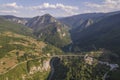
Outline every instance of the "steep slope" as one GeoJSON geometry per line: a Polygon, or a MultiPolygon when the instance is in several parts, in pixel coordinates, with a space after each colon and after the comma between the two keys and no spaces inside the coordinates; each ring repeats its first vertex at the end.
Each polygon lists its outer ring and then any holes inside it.
{"type": "Polygon", "coordinates": [[[59,19],[60,21],[70,26],[71,30],[70,29],[71,38],[73,41],[77,40],[79,37],[80,32],[88,28],[89,27],[91,27],[91,25],[96,23],[105,18],[113,15],[118,14],[120,13],[120,11],[116,11],[116,12],[102,13],[91,13],[81,14],[69,17],[59,19]]]}
{"type": "Polygon", "coordinates": [[[49,14],[46,14],[42,16],[37,16],[31,19],[30,19],[28,23],[26,23],[26,27],[27,26],[35,30],[40,29],[45,27],[43,26],[49,25],[49,24],[57,22],[56,19],[49,14]]]}
{"type": "Polygon", "coordinates": [[[66,25],[63,24],[56,20],[55,18],[48,14],[44,14],[46,15],[34,17],[33,19],[29,20],[27,24],[26,25],[34,30],[34,33],[39,39],[49,43],[58,47],[61,48],[69,44],[70,42],[70,38],[68,30],[66,25]]]}
{"type": "Polygon", "coordinates": [[[69,17],[59,19],[61,22],[65,24],[71,26],[69,27],[70,29],[71,40],[74,41],[78,39],[79,38],[79,34],[78,33],[86,29],[91,25],[97,22],[103,18],[105,17],[105,13],[85,13],[87,14],[82,14],[76,15],[69,17]]]}
{"type": "Polygon", "coordinates": [[[78,37],[77,40],[74,40],[74,43],[78,45],[80,46],[78,47],[83,47],[94,48],[92,47],[93,45],[97,48],[104,48],[112,50],[119,51],[120,49],[119,50],[120,41],[119,43],[120,39],[120,25],[119,27],[120,23],[120,14],[118,13],[119,14],[112,15],[104,18],[98,22],[90,26],[86,29],[82,31],[77,33],[78,34],[80,34],[76,37],[78,37]]]}
{"type": "Polygon", "coordinates": [[[71,31],[71,39],[74,41],[78,39],[79,37],[79,32],[80,32],[88,28],[89,26],[90,28],[90,25],[94,24],[94,21],[91,19],[87,19],[89,20],[85,20],[80,26],[73,29],[71,29],[70,33],[71,31]]]}

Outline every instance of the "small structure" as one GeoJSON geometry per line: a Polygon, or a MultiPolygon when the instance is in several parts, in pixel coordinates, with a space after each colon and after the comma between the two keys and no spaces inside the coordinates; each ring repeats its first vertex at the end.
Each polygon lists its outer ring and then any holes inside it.
{"type": "Polygon", "coordinates": [[[85,55],[84,59],[87,64],[92,65],[94,62],[94,60],[91,56],[85,55]]]}

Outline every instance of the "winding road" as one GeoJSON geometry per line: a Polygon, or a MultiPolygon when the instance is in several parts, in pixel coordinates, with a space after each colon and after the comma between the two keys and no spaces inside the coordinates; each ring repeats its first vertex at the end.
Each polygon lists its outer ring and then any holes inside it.
{"type": "Polygon", "coordinates": [[[111,64],[107,62],[105,62],[99,61],[100,64],[104,64],[110,67],[110,70],[105,73],[102,79],[105,80],[106,80],[108,73],[113,70],[119,67],[118,64],[111,64]]]}
{"type": "Polygon", "coordinates": [[[21,62],[15,65],[8,70],[2,73],[0,73],[0,75],[2,75],[8,72],[13,69],[19,65],[27,62],[33,60],[39,59],[43,57],[46,57],[44,56],[40,57],[34,59],[30,59],[26,61],[21,62]]]}

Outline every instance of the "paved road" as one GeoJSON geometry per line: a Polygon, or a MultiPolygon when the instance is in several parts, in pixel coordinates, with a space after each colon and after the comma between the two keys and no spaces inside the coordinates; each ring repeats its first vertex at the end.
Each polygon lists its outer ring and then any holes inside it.
{"type": "Polygon", "coordinates": [[[54,56],[50,56],[53,57],[84,57],[86,55],[52,55],[54,56]]]}
{"type": "MultiPolygon", "coordinates": [[[[2,73],[0,73],[0,75],[2,75],[8,72],[13,69],[19,65],[27,62],[33,60],[43,58],[41,57],[37,57],[39,58],[31,59],[30,59],[26,61],[21,62],[15,65],[8,70],[2,73]]],[[[43,57],[44,57],[44,56],[43,55],[43,57]]]]}

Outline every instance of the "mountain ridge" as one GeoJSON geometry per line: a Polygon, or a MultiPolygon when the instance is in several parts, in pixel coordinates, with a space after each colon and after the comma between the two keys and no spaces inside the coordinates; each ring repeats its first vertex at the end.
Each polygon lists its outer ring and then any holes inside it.
{"type": "Polygon", "coordinates": [[[120,26],[119,28],[120,23],[119,25],[120,21],[120,14],[117,14],[109,16],[105,18],[104,18],[96,23],[95,23],[91,25],[86,29],[82,31],[77,33],[77,35],[78,35],[76,40],[74,40],[75,43],[82,47],[83,46],[85,47],[86,44],[86,47],[89,46],[95,45],[97,49],[98,48],[105,48],[110,50],[119,51],[120,49],[118,48],[119,44],[119,40],[120,34],[119,35],[120,26]]]}
{"type": "Polygon", "coordinates": [[[27,24],[25,25],[33,29],[34,33],[34,35],[36,35],[39,39],[49,43],[58,47],[61,48],[69,44],[70,44],[70,39],[69,30],[67,29],[68,27],[64,24],[59,21],[55,18],[49,14],[45,14],[41,16],[37,16],[29,20],[27,24]]]}

